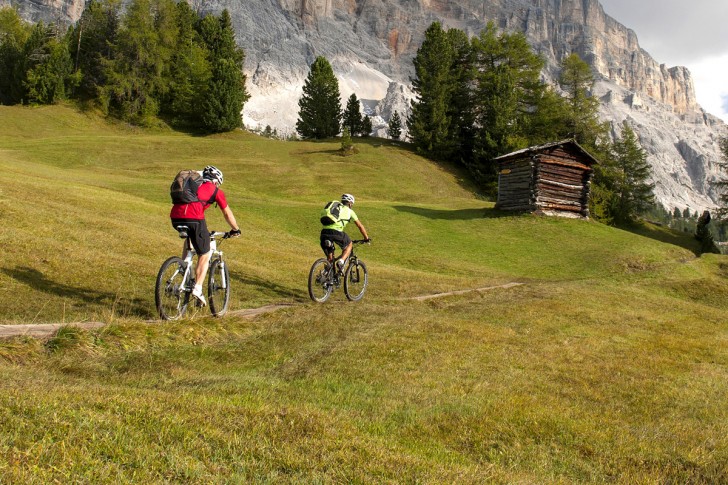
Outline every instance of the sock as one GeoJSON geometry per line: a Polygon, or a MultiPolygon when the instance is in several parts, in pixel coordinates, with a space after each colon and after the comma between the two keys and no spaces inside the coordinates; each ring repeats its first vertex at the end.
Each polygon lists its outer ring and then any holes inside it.
{"type": "Polygon", "coordinates": [[[202,291],[202,285],[200,284],[195,284],[194,289],[193,287],[193,292],[202,294],[201,293],[202,291]]]}

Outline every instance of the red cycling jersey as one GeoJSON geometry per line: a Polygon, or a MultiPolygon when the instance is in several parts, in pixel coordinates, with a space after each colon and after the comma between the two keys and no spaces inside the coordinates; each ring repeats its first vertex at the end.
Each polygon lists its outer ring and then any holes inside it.
{"type": "MultiPolygon", "coordinates": [[[[182,219],[201,220],[205,218],[204,213],[211,205],[206,203],[213,195],[216,187],[214,183],[207,181],[202,184],[198,189],[197,195],[199,200],[205,202],[195,202],[187,204],[174,204],[170,213],[170,218],[175,219],[182,219]]],[[[219,188],[213,202],[216,202],[221,209],[225,209],[228,205],[223,191],[219,188]]]]}

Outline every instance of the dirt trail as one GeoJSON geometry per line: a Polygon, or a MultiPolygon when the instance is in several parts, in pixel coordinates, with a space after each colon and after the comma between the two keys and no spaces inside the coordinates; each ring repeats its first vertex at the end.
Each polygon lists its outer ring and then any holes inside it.
{"type": "MultiPolygon", "coordinates": [[[[100,322],[72,322],[70,323],[30,324],[12,325],[0,325],[0,338],[4,338],[20,336],[25,336],[43,338],[48,338],[54,336],[58,329],[64,326],[73,326],[85,329],[93,329],[105,326],[108,323],[100,322]]],[[[244,309],[228,312],[228,315],[245,318],[252,318],[256,316],[292,306],[292,304],[273,304],[257,308],[249,309],[244,309]]],[[[160,320],[150,320],[145,323],[154,324],[158,324],[163,322],[160,320]]]]}
{"type": "Polygon", "coordinates": [[[422,301],[449,296],[458,295],[464,294],[472,292],[487,291],[497,289],[505,289],[514,287],[524,285],[524,283],[513,282],[502,285],[493,286],[470,289],[455,291],[433,294],[418,296],[414,297],[404,298],[407,300],[411,300],[422,301]]]}
{"type": "MultiPolygon", "coordinates": [[[[100,322],[73,322],[67,323],[28,324],[12,325],[0,325],[0,339],[12,337],[23,336],[42,338],[49,338],[55,335],[59,328],[66,326],[75,326],[84,329],[93,329],[105,326],[108,323],[100,322]]],[[[475,292],[486,291],[498,289],[507,289],[525,284],[513,282],[502,285],[469,289],[403,298],[400,300],[407,300],[424,301],[432,299],[475,292]]],[[[227,315],[245,318],[252,318],[262,314],[273,312],[284,308],[288,308],[295,305],[294,303],[284,303],[267,305],[257,308],[230,311],[227,315]]],[[[146,323],[153,324],[160,323],[163,321],[157,320],[150,320],[146,323]]]]}

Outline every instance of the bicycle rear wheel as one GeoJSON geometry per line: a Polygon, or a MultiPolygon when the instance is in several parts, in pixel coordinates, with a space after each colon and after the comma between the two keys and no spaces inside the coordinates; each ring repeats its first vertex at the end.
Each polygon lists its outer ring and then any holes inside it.
{"type": "Polygon", "coordinates": [[[308,286],[309,295],[312,300],[321,303],[325,302],[331,294],[334,286],[331,284],[329,272],[333,269],[326,258],[320,258],[314,262],[309,273],[308,286]]]}
{"type": "Polygon", "coordinates": [[[176,320],[182,317],[186,312],[190,297],[190,292],[186,291],[184,277],[184,267],[183,260],[179,257],[174,256],[167,259],[162,265],[157,276],[155,290],[155,301],[158,312],[161,318],[165,320],[176,320]]]}
{"type": "Polygon", "coordinates": [[[357,301],[362,298],[367,287],[368,281],[368,275],[366,266],[364,262],[360,260],[348,266],[345,272],[344,279],[344,291],[347,298],[351,301],[357,301]]]}
{"type": "Polygon", "coordinates": [[[228,268],[221,259],[217,259],[212,262],[209,270],[208,283],[208,300],[212,316],[221,317],[228,311],[230,292],[230,281],[228,268]]]}

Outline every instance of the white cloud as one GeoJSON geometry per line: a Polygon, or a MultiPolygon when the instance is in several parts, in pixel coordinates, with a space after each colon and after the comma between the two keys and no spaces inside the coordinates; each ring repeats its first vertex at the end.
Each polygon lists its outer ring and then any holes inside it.
{"type": "Polygon", "coordinates": [[[687,67],[692,73],[698,102],[704,109],[728,122],[728,108],[726,100],[728,96],[728,30],[723,26],[728,15],[728,3],[724,0],[691,0],[687,6],[684,0],[600,0],[605,12],[622,24],[636,32],[641,46],[658,62],[672,66],[681,65],[687,67]]]}
{"type": "Polygon", "coordinates": [[[720,56],[707,58],[693,64],[687,66],[690,70],[692,74],[696,90],[696,97],[698,102],[706,111],[719,117],[728,122],[728,76],[728,53],[720,56]]]}

